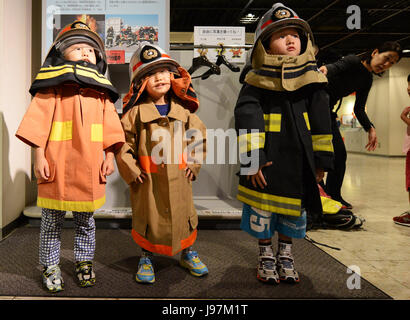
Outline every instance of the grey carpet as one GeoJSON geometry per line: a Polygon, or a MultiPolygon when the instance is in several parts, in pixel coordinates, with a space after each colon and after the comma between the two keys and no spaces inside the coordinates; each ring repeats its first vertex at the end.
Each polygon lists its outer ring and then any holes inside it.
{"type": "MultiPolygon", "coordinates": [[[[199,253],[200,257],[207,265],[210,271],[206,277],[198,278],[192,276],[178,265],[179,255],[172,257],[154,256],[154,266],[156,273],[156,283],[152,285],[142,285],[135,282],[134,278],[141,250],[132,240],[129,229],[97,229],[96,236],[97,245],[95,263],[97,282],[95,286],[90,288],[80,288],[76,285],[73,272],[73,229],[64,228],[62,234],[61,266],[65,284],[65,290],[51,296],[60,297],[155,298],[254,299],[390,299],[389,296],[362,278],[360,282],[360,289],[348,289],[346,282],[351,275],[346,272],[348,268],[306,240],[295,240],[293,252],[301,280],[299,284],[293,285],[284,283],[274,286],[262,283],[256,279],[257,245],[256,240],[241,230],[199,230],[195,248],[199,253]]],[[[22,296],[47,297],[52,295],[43,290],[41,284],[41,269],[38,263],[38,246],[39,228],[24,226],[14,231],[0,243],[0,296],[22,296]]]]}

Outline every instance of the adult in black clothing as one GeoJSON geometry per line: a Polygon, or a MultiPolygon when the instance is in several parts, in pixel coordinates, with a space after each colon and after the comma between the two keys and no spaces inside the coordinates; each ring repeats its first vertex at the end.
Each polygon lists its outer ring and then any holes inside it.
{"type": "Polygon", "coordinates": [[[337,110],[333,111],[336,102],[342,98],[356,92],[354,111],[356,118],[368,134],[368,142],[365,148],[369,151],[374,151],[377,146],[377,137],[375,127],[368,117],[365,110],[365,106],[369,92],[372,86],[373,78],[372,74],[380,75],[400,60],[402,53],[401,46],[396,42],[386,42],[362,57],[354,55],[349,55],[332,64],[328,64],[319,68],[327,76],[328,80],[329,105],[331,110],[333,142],[335,162],[334,163],[334,170],[328,173],[326,183],[321,183],[328,195],[340,202],[350,210],[353,206],[344,200],[341,195],[341,189],[343,182],[346,166],[347,155],[344,143],[336,120],[337,116],[337,110]]]}

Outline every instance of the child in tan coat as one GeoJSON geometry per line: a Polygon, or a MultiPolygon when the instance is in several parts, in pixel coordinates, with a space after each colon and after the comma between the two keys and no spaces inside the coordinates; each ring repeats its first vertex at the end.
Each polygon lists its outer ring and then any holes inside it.
{"type": "Polygon", "coordinates": [[[143,41],[131,59],[130,66],[131,87],[129,93],[125,98],[123,114],[121,121],[126,135],[126,143],[116,155],[119,171],[124,180],[130,185],[130,190],[133,214],[132,221],[132,237],[143,250],[135,280],[140,283],[155,283],[155,276],[152,264],[152,252],[172,256],[182,251],[180,265],[188,269],[193,276],[202,276],[208,273],[207,267],[202,263],[197,254],[191,247],[196,240],[198,219],[192,197],[192,182],[198,175],[205,153],[206,128],[200,119],[194,113],[198,107],[198,101],[192,88],[189,73],[159,47],[143,41]],[[191,133],[195,142],[188,141],[191,133]],[[187,151],[188,146],[194,146],[193,150],[187,151]]]}

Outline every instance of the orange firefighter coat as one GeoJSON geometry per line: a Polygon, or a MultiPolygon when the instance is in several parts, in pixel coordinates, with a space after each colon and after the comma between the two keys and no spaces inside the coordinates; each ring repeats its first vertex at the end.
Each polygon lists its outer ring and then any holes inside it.
{"type": "Polygon", "coordinates": [[[34,97],[15,135],[24,142],[33,147],[40,147],[45,149],[45,156],[50,166],[50,176],[48,180],[38,179],[38,196],[37,203],[38,207],[60,210],[84,212],[93,212],[105,203],[105,187],[106,179],[101,173],[101,168],[104,158],[104,150],[112,146],[118,147],[125,142],[124,133],[117,113],[113,104],[105,93],[89,88],[80,88],[78,84],[67,83],[62,85],[39,91],[34,97]]]}
{"type": "Polygon", "coordinates": [[[188,166],[196,177],[199,173],[200,167],[205,155],[206,127],[200,119],[182,106],[181,101],[173,96],[170,102],[170,110],[168,116],[162,117],[149,97],[144,102],[139,103],[124,114],[121,120],[126,135],[126,142],[115,156],[121,177],[130,185],[130,191],[132,207],[132,235],[137,244],[149,251],[171,256],[193,244],[196,240],[198,219],[195,209],[192,196],[192,182],[186,178],[184,169],[188,166]],[[182,141],[185,134],[189,129],[195,129],[201,134],[195,138],[195,147],[192,151],[196,159],[201,159],[200,163],[191,163],[181,155],[191,141],[182,141]],[[162,149],[157,145],[165,140],[154,138],[162,133],[156,129],[161,129],[169,133],[168,152],[157,153],[165,158],[165,154],[170,155],[172,163],[160,164],[160,160],[154,160],[155,148],[162,149]],[[142,184],[135,181],[142,171],[146,173],[147,177],[142,184]]]}

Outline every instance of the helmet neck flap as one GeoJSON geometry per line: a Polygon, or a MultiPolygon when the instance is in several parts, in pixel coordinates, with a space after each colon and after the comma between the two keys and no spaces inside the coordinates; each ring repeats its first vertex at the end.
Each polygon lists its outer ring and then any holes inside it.
{"type": "Polygon", "coordinates": [[[81,86],[94,88],[98,90],[106,90],[112,101],[115,102],[119,96],[117,91],[111,83],[104,75],[107,69],[107,65],[105,51],[103,42],[99,35],[89,29],[87,25],[80,21],[75,21],[68,25],[60,31],[51,47],[41,68],[30,88],[29,91],[33,96],[40,90],[45,88],[62,85],[67,82],[75,82],[81,86]],[[90,45],[94,48],[96,56],[96,64],[89,63],[85,61],[69,61],[64,58],[63,54],[65,49],[76,43],[86,43],[90,45]]]}
{"type": "Polygon", "coordinates": [[[252,61],[252,70],[246,75],[245,82],[251,85],[265,89],[277,91],[295,91],[307,85],[314,84],[326,84],[327,80],[326,76],[318,70],[313,47],[310,39],[308,36],[305,52],[298,56],[276,55],[268,54],[262,44],[261,40],[258,41],[253,50],[252,61]]]}

